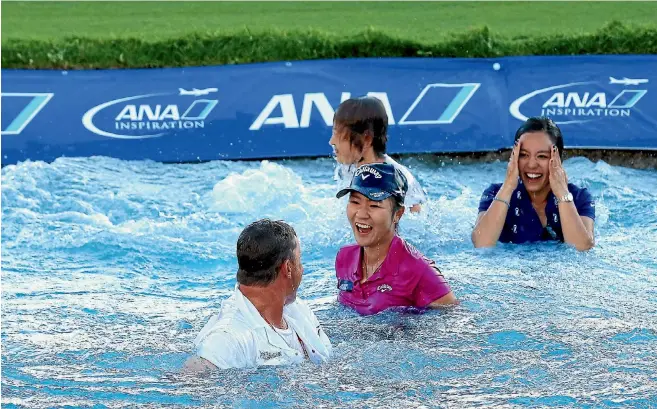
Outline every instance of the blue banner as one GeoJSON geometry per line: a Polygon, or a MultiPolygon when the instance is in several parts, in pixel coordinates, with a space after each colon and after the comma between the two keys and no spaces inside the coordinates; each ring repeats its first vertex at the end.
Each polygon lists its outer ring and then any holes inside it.
{"type": "Polygon", "coordinates": [[[511,73],[505,85],[510,96],[509,111],[511,123],[515,127],[529,116],[541,115],[549,117],[557,123],[563,132],[565,146],[580,148],[633,149],[657,149],[657,56],[593,56],[589,57],[552,57],[512,58],[507,61],[511,73]]]}
{"type": "Polygon", "coordinates": [[[492,151],[509,147],[517,127],[529,116],[547,115],[562,126],[566,147],[625,149],[657,149],[657,56],[583,56],[579,57],[511,57],[495,59],[358,59],[271,63],[228,66],[159,69],[66,71],[2,70],[2,165],[11,164],[28,159],[50,161],[58,157],[102,155],[131,160],[147,159],[166,162],[184,162],[223,159],[251,159],[331,155],[330,140],[333,113],[341,101],[352,96],[373,95],[384,101],[390,119],[388,153],[465,152],[492,151]]]}

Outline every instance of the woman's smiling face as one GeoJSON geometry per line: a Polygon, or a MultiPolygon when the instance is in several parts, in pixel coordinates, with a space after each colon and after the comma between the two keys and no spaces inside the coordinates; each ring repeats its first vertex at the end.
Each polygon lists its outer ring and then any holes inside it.
{"type": "Polygon", "coordinates": [[[518,168],[521,179],[524,184],[527,191],[535,193],[539,192],[549,187],[549,168],[550,164],[552,143],[548,135],[543,131],[525,133],[518,139],[520,146],[518,161],[518,168]]]}
{"type": "Polygon", "coordinates": [[[347,216],[353,230],[355,239],[360,246],[365,247],[373,246],[391,239],[395,232],[395,225],[393,214],[394,199],[390,198],[380,201],[374,201],[357,192],[351,192],[347,208],[347,216]]]}

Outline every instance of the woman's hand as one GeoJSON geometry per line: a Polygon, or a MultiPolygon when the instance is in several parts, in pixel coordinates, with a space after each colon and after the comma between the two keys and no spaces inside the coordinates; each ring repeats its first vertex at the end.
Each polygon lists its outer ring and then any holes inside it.
{"type": "Polygon", "coordinates": [[[518,160],[520,148],[520,140],[516,141],[512,150],[507,168],[506,177],[503,185],[503,189],[512,192],[517,188],[518,184],[519,173],[518,166],[518,160]]]}
{"type": "Polygon", "coordinates": [[[549,170],[549,181],[552,192],[558,199],[568,194],[568,180],[567,175],[562,165],[556,146],[553,144],[551,151],[551,156],[549,170]]]}

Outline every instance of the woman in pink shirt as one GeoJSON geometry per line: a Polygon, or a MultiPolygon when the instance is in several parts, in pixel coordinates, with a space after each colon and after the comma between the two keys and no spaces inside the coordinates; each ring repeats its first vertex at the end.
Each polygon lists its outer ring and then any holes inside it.
{"type": "Polygon", "coordinates": [[[363,315],[375,314],[392,307],[408,307],[431,308],[458,303],[448,284],[434,263],[397,235],[397,226],[404,212],[403,204],[407,188],[406,178],[393,165],[381,163],[360,166],[356,171],[348,188],[343,189],[336,194],[339,199],[349,193],[347,215],[357,243],[342,247],[338,253],[335,264],[339,292],[338,299],[341,304],[351,307],[363,315]]]}

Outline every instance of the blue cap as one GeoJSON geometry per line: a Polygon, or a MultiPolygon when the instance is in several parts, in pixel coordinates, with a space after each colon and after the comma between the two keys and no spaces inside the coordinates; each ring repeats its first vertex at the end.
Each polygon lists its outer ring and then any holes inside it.
{"type": "Polygon", "coordinates": [[[403,203],[408,187],[407,181],[403,174],[391,164],[383,163],[361,165],[356,171],[353,177],[349,187],[341,190],[337,193],[336,197],[340,198],[350,192],[354,191],[360,193],[374,201],[382,201],[392,196],[396,197],[403,203]]]}

